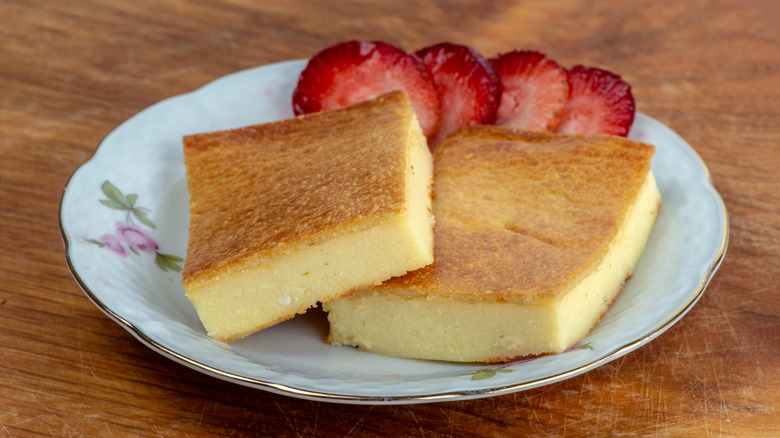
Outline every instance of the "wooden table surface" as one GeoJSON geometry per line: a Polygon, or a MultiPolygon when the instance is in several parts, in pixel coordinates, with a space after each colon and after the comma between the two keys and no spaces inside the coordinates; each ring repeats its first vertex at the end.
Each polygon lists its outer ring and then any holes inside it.
{"type": "Polygon", "coordinates": [[[213,436],[218,435],[321,436],[780,436],[780,263],[780,9],[774,1],[645,0],[641,1],[445,1],[432,2],[195,0],[83,1],[3,0],[0,4],[0,384],[0,436],[213,436]],[[384,40],[411,50],[444,40],[472,45],[487,56],[517,48],[540,49],[566,66],[582,63],[617,71],[632,84],[639,111],[657,119],[684,137],[705,161],[730,213],[731,239],[726,258],[700,302],[675,326],[642,348],[597,369],[562,382],[527,391],[478,400],[416,405],[380,406],[340,405],[302,400],[227,383],[186,368],[150,350],[97,309],[85,296],[67,269],[58,223],[59,202],[69,176],[91,155],[103,137],[129,116],[167,97],[188,92],[230,72],[290,59],[307,58],[329,44],[348,39],[384,40]]]}

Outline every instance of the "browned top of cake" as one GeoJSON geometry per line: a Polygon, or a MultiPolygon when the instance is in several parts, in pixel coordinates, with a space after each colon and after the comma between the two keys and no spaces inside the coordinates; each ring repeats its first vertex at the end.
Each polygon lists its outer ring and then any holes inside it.
{"type": "Polygon", "coordinates": [[[241,267],[267,259],[344,231],[360,229],[399,214],[405,210],[407,143],[414,114],[406,93],[398,91],[345,108],[305,115],[281,121],[242,128],[187,136],[183,140],[190,204],[189,242],[183,277],[184,283],[209,279],[232,267],[241,267]]]}
{"type": "Polygon", "coordinates": [[[646,179],[655,149],[650,145],[612,136],[567,136],[555,134],[523,132],[492,126],[476,126],[453,133],[434,150],[434,264],[386,282],[380,288],[450,296],[462,299],[481,299],[527,302],[554,300],[597,264],[606,252],[628,210],[646,179]]]}

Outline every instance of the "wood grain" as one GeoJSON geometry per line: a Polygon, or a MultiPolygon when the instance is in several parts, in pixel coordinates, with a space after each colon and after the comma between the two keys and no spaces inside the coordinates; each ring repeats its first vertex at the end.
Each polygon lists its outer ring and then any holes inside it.
{"type": "Polygon", "coordinates": [[[234,436],[238,435],[295,436],[780,436],[780,263],[780,10],[774,1],[649,1],[443,1],[433,2],[192,0],[55,2],[40,0],[4,0],[0,5],[0,436],[234,436]],[[332,43],[349,39],[382,39],[411,50],[443,40],[471,44],[487,56],[517,48],[539,49],[567,66],[583,63],[620,72],[633,86],[638,108],[681,134],[705,160],[731,214],[731,240],[726,259],[698,305],[675,326],[643,348],[584,375],[538,389],[481,400],[405,406],[353,406],[304,401],[229,384],[188,369],[152,352],[100,312],[83,294],[66,269],[57,218],[61,193],[71,173],[91,155],[99,141],[126,118],[159,100],[196,89],[211,80],[234,71],[288,59],[305,58],[332,43]]]}

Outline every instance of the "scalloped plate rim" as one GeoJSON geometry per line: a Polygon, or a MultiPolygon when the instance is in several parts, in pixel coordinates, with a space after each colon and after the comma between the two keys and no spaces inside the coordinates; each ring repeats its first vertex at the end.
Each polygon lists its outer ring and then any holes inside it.
{"type": "Polygon", "coordinates": [[[728,244],[729,234],[728,215],[725,204],[713,185],[710,173],[700,156],[678,135],[652,118],[638,112],[637,120],[658,124],[667,130],[692,152],[703,170],[711,190],[719,203],[719,208],[722,212],[723,229],[720,238],[720,246],[696,287],[690,292],[687,302],[656,327],[638,339],[615,347],[595,360],[574,368],[538,379],[495,386],[488,385],[474,390],[463,389],[431,393],[419,393],[398,395],[366,394],[314,390],[278,381],[264,380],[246,376],[199,362],[169,346],[154,340],[141,328],[130,322],[104,302],[86,285],[71,257],[71,245],[63,218],[71,184],[78,174],[83,171],[98,158],[103,146],[120,127],[130,124],[142,114],[173,100],[184,98],[208,90],[252,72],[270,68],[301,67],[305,60],[293,60],[253,68],[232,73],[216,79],[191,92],[167,98],[156,103],[128,118],[109,133],[86,161],[73,172],[66,185],[62,195],[58,222],[65,249],[66,262],[72,275],[85,294],[99,309],[149,348],[174,361],[202,373],[233,383],[309,400],[356,404],[399,404],[462,400],[505,394],[534,388],[567,379],[591,370],[628,353],[646,344],[664,332],[682,318],[698,301],[724,258],[728,244]]]}

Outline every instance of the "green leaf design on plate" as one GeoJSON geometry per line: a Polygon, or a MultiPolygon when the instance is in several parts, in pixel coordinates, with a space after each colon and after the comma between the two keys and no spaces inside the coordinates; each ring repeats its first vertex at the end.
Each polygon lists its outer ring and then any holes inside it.
{"type": "Polygon", "coordinates": [[[100,203],[112,209],[127,211],[126,221],[132,223],[132,217],[134,217],[140,222],[150,228],[156,228],[156,226],[148,217],[149,210],[142,207],[136,207],[135,204],[139,196],[135,193],[125,196],[114,184],[107,180],[101,185],[101,189],[108,198],[99,200],[100,203]]]}
{"type": "Polygon", "coordinates": [[[110,208],[120,210],[126,210],[127,208],[123,205],[111,200],[100,199],[99,202],[104,205],[108,206],[110,208]]]}
{"type": "Polygon", "coordinates": [[[576,348],[581,349],[588,349],[593,350],[593,345],[592,347],[591,343],[587,343],[582,345],[581,345],[576,348]]]}
{"type": "MultiPolygon", "coordinates": [[[[150,228],[156,228],[156,226],[149,218],[150,209],[141,207],[135,205],[139,196],[135,193],[131,193],[126,196],[114,185],[110,181],[106,180],[101,186],[102,191],[108,199],[99,199],[100,203],[112,209],[126,211],[126,220],[129,224],[133,222],[133,217],[143,224],[150,228]]],[[[166,272],[171,271],[182,272],[183,258],[173,255],[157,253],[155,259],[155,264],[162,270],[166,272]]],[[[107,245],[103,242],[93,239],[84,239],[88,242],[95,244],[102,248],[107,245]]],[[[129,244],[126,247],[135,255],[140,256],[141,254],[133,245],[129,244]]]]}
{"type": "Polygon", "coordinates": [[[126,198],[130,206],[133,206],[138,197],[138,195],[136,194],[128,194],[126,198]]]}
{"type": "Polygon", "coordinates": [[[131,211],[138,220],[145,225],[151,228],[156,228],[155,224],[149,219],[144,209],[140,208],[132,208],[131,211]]]}
{"type": "Polygon", "coordinates": [[[471,380],[475,381],[478,380],[483,380],[494,376],[495,375],[495,371],[487,369],[482,370],[478,371],[473,375],[472,374],[471,380]]]}
{"type": "Polygon", "coordinates": [[[184,260],[177,256],[173,255],[169,255],[158,253],[157,252],[155,262],[158,267],[164,271],[172,270],[178,272],[182,272],[182,267],[175,262],[181,262],[184,260]]]}
{"type": "Polygon", "coordinates": [[[478,380],[482,380],[490,378],[495,376],[499,372],[504,373],[508,373],[513,371],[511,369],[503,368],[499,368],[495,369],[485,369],[479,370],[472,375],[471,380],[475,381],[478,380]]]}
{"type": "Polygon", "coordinates": [[[128,209],[131,208],[131,205],[124,196],[120,190],[107,180],[102,184],[101,188],[104,193],[109,199],[115,203],[123,206],[128,209]]]}

